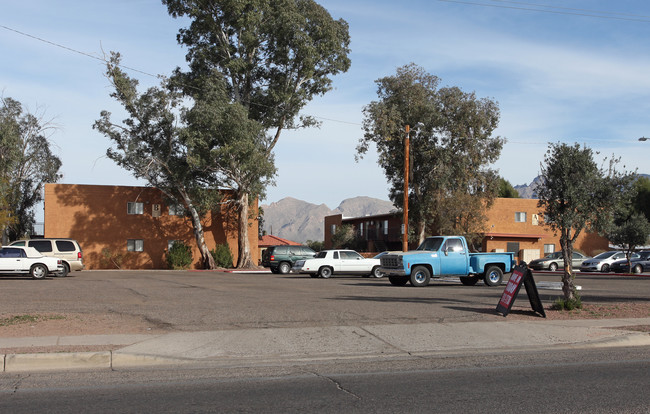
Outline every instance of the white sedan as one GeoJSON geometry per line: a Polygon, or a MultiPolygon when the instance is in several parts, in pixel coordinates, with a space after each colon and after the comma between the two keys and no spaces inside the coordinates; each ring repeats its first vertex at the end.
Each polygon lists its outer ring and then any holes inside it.
{"type": "Polygon", "coordinates": [[[25,247],[12,246],[0,248],[0,274],[28,274],[35,279],[42,279],[49,275],[54,275],[63,271],[64,268],[61,259],[43,256],[39,251],[32,247],[25,247]]]}
{"type": "Polygon", "coordinates": [[[318,253],[314,258],[296,261],[292,269],[292,273],[298,273],[309,274],[313,277],[329,278],[333,274],[360,274],[365,276],[382,277],[383,275],[379,270],[381,260],[373,258],[365,258],[358,253],[352,250],[325,250],[318,253]]]}

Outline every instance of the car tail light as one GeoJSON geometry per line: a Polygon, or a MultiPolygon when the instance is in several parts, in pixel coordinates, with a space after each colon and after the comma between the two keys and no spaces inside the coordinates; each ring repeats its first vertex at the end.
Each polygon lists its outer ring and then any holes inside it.
{"type": "Polygon", "coordinates": [[[274,261],[275,259],[274,260],[274,255],[271,255],[270,257],[270,261],[274,261]]]}
{"type": "Polygon", "coordinates": [[[82,259],[82,252],[78,252],[78,259],[82,259]]]}

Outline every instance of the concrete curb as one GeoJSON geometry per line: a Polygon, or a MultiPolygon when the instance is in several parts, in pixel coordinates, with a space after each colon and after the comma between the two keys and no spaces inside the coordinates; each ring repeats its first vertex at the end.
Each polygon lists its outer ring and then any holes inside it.
{"type": "MultiPolygon", "coordinates": [[[[2,355],[3,373],[63,370],[107,370],[125,368],[184,365],[252,366],[260,364],[298,363],[336,360],[402,358],[410,358],[427,355],[438,355],[509,352],[514,349],[536,349],[625,347],[650,346],[650,333],[632,330],[633,326],[650,325],[650,318],[630,318],[626,319],[474,322],[311,327],[299,328],[273,328],[174,333],[163,335],[117,335],[113,337],[100,335],[56,338],[56,343],[89,344],[120,343],[120,350],[93,352],[15,354],[2,355]]],[[[42,344],[37,338],[14,338],[12,344],[42,344]]],[[[47,341],[55,341],[51,337],[47,337],[47,341]]]]}

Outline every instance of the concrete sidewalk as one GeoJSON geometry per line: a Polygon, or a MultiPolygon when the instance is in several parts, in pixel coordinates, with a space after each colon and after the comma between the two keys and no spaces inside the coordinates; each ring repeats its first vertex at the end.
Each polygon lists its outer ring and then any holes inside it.
{"type": "Polygon", "coordinates": [[[160,335],[94,335],[54,337],[0,338],[0,349],[70,345],[99,346],[119,346],[115,351],[64,353],[2,354],[4,372],[17,372],[80,369],[115,369],[142,366],[192,364],[206,365],[280,363],[342,359],[385,358],[457,354],[473,352],[502,352],[518,349],[543,349],[566,347],[650,346],[650,318],[626,319],[543,320],[522,321],[505,319],[497,322],[470,322],[288,328],[245,329],[202,332],[179,332],[160,335]],[[645,331],[634,330],[639,326],[646,326],[645,331]]]}

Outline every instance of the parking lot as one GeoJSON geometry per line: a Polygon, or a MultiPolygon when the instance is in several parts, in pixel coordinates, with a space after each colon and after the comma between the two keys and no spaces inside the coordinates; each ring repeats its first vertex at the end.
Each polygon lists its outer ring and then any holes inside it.
{"type": "MultiPolygon", "coordinates": [[[[435,279],[430,286],[422,288],[392,286],[385,278],[379,279],[340,276],[329,279],[314,279],[307,276],[251,273],[160,271],[84,271],[71,273],[69,277],[40,280],[9,277],[0,278],[0,314],[9,315],[50,313],[71,315],[116,315],[139,320],[153,328],[176,331],[192,331],[271,327],[292,327],[360,324],[377,324],[495,320],[502,318],[494,310],[503,291],[502,287],[489,288],[480,283],[475,286],[462,286],[457,278],[435,279]]],[[[585,303],[605,304],[650,301],[650,277],[579,274],[576,280],[585,303]]],[[[562,294],[559,288],[560,275],[535,273],[541,298],[546,306],[562,294]]],[[[534,317],[527,312],[530,308],[523,288],[514,308],[513,316],[534,317]]]]}

